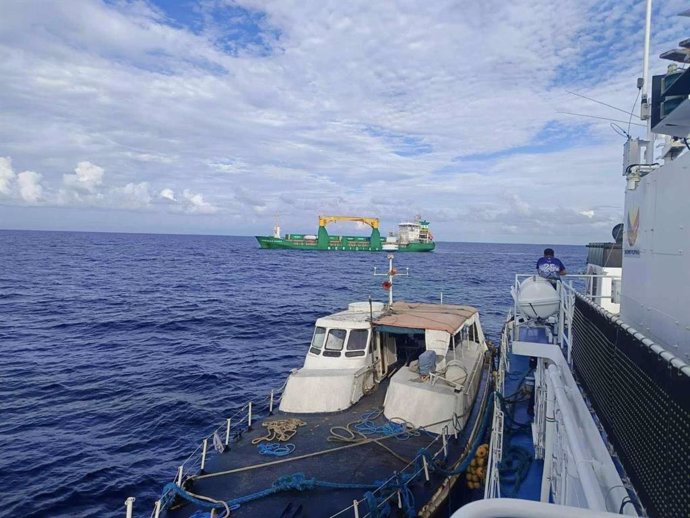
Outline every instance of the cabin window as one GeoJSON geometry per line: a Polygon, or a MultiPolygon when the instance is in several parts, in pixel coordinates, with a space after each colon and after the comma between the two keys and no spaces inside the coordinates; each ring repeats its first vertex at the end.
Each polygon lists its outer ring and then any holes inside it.
{"type": "Polygon", "coordinates": [[[318,355],[323,346],[326,333],[326,329],[322,327],[316,327],[313,337],[310,349],[311,353],[318,355]]]}
{"type": "Polygon", "coordinates": [[[347,332],[346,330],[342,329],[329,329],[325,343],[324,351],[323,356],[340,356],[340,352],[343,348],[347,332]]]}
{"type": "Polygon", "coordinates": [[[476,327],[476,323],[472,323],[468,330],[469,334],[469,340],[475,342],[479,342],[478,333],[476,327]]]}
{"type": "Polygon", "coordinates": [[[364,356],[367,352],[365,350],[368,342],[369,332],[367,329],[361,329],[357,330],[351,330],[348,338],[346,357],[364,356]]]}

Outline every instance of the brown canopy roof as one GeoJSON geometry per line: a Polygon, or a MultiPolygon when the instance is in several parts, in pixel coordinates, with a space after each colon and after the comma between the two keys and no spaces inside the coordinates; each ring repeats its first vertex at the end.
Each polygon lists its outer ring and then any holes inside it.
{"type": "Polygon", "coordinates": [[[441,304],[412,304],[404,302],[394,302],[390,310],[374,321],[374,325],[416,329],[425,329],[446,331],[452,335],[468,318],[477,313],[477,309],[470,306],[441,304]]]}

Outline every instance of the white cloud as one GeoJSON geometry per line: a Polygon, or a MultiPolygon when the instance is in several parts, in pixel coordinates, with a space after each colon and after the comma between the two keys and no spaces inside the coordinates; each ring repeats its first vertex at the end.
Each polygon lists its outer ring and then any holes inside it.
{"type": "MultiPolygon", "coordinates": [[[[261,20],[248,44],[236,36],[244,30],[242,21],[206,12],[227,2],[203,2],[186,15],[204,14],[188,25],[145,2],[107,2],[75,0],[81,16],[75,17],[72,2],[10,1],[0,20],[0,72],[2,76],[0,136],[4,152],[42,174],[43,202],[113,208],[159,210],[190,214],[219,213],[218,219],[238,217],[236,230],[271,227],[274,213],[287,214],[297,230],[312,223],[319,211],[342,210],[382,216],[392,223],[418,212],[428,215],[440,239],[498,239],[514,219],[529,223],[558,206],[570,224],[563,239],[585,239],[621,211],[620,142],[605,123],[557,114],[558,110],[615,117],[625,116],[566,93],[570,89],[625,108],[632,105],[639,65],[628,49],[637,48],[644,9],[640,2],[565,1],[556,8],[547,0],[402,2],[322,2],[242,0],[233,3],[233,11],[250,10],[261,20]],[[74,173],[61,176],[83,158],[74,173]]],[[[671,16],[681,3],[671,0],[657,4],[655,14],[666,22],[654,35],[653,52],[675,45],[688,25],[671,16]]],[[[0,162],[0,195],[16,201],[16,177],[0,162]]],[[[546,230],[535,224],[521,237],[538,241],[546,230]]]]}
{"type": "Polygon", "coordinates": [[[78,163],[76,168],[74,174],[63,174],[63,184],[78,191],[93,193],[103,182],[104,173],[104,169],[88,161],[83,161],[78,163]]]}
{"type": "Polygon", "coordinates": [[[159,192],[159,197],[168,200],[172,202],[176,202],[175,194],[173,190],[169,188],[165,188],[159,192]]]}
{"type": "Polygon", "coordinates": [[[153,191],[149,182],[129,182],[122,186],[110,185],[105,182],[105,169],[90,162],[80,162],[75,169],[75,174],[63,174],[61,183],[56,189],[46,188],[42,183],[43,175],[32,171],[25,171],[15,175],[10,157],[0,157],[0,193],[13,204],[35,204],[39,202],[44,206],[93,207],[121,210],[161,210],[191,214],[212,214],[218,212],[218,208],[204,199],[203,194],[186,189],[183,190],[183,198],[178,201],[173,190],[168,187],[153,191]],[[165,204],[154,204],[154,200],[165,200],[165,204]]]}
{"type": "Polygon", "coordinates": [[[172,163],[176,159],[172,156],[169,156],[157,154],[150,153],[138,152],[126,151],[124,155],[135,160],[145,162],[156,162],[164,164],[168,164],[172,163]]]}
{"type": "Polygon", "coordinates": [[[202,194],[193,192],[187,189],[183,190],[183,196],[187,203],[186,204],[185,211],[192,214],[196,213],[199,214],[212,214],[217,212],[218,208],[205,201],[202,194]]]}
{"type": "Polygon", "coordinates": [[[16,176],[13,170],[12,166],[12,162],[10,157],[0,157],[0,194],[7,196],[10,196],[13,182],[16,176]]]}
{"type": "Polygon", "coordinates": [[[115,188],[110,191],[110,202],[114,204],[116,208],[126,208],[137,209],[148,208],[153,200],[149,190],[149,182],[141,182],[139,183],[129,183],[120,188],[115,188]]]}
{"type": "Polygon", "coordinates": [[[26,202],[31,203],[35,203],[39,201],[43,198],[43,189],[40,182],[43,175],[30,171],[25,171],[17,174],[17,184],[21,198],[26,202]]]}

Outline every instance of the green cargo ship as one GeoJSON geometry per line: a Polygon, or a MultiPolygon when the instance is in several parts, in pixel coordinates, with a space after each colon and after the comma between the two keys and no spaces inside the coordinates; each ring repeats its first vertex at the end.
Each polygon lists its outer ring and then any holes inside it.
{"type": "Polygon", "coordinates": [[[429,229],[429,222],[417,217],[414,222],[404,222],[399,224],[399,231],[384,238],[380,235],[378,218],[347,216],[319,216],[319,226],[317,235],[301,234],[287,234],[281,238],[280,226],[276,225],[272,236],[256,236],[261,248],[270,249],[280,249],[338,251],[378,251],[401,252],[426,252],[431,251],[436,247],[429,229]],[[341,236],[328,234],[326,226],[335,221],[352,221],[364,223],[372,227],[371,236],[341,236]]]}

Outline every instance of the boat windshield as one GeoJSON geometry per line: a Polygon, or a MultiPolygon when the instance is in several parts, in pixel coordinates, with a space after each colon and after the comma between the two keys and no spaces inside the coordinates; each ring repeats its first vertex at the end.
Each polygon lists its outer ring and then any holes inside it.
{"type": "Polygon", "coordinates": [[[326,331],[326,329],[322,327],[317,327],[316,326],[311,345],[310,352],[314,354],[319,354],[322,347],[323,347],[326,331]]]}
{"type": "Polygon", "coordinates": [[[325,344],[325,351],[341,351],[343,348],[346,336],[347,331],[344,329],[330,329],[328,333],[327,338],[325,344]]]}
{"type": "Polygon", "coordinates": [[[369,340],[369,329],[355,329],[351,330],[341,329],[330,329],[316,326],[309,351],[312,354],[333,357],[339,357],[344,349],[346,349],[345,357],[362,356],[366,355],[366,350],[369,340]]]}
{"type": "Polygon", "coordinates": [[[369,330],[365,329],[356,329],[350,331],[345,356],[349,357],[358,356],[364,356],[366,347],[368,342],[369,330]]]}

